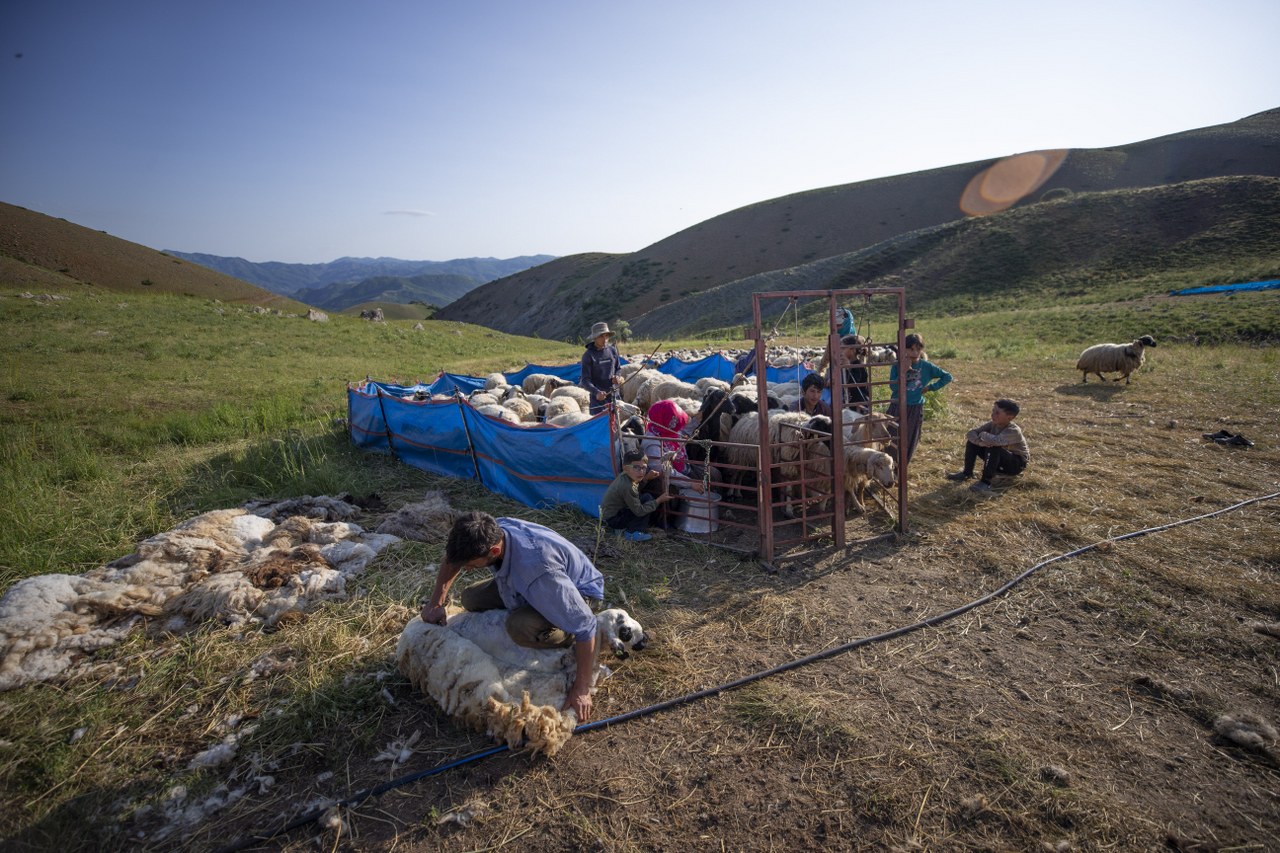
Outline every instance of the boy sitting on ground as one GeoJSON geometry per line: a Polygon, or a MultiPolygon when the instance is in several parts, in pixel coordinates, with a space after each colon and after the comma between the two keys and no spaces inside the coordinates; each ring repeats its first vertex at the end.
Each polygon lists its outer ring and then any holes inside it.
{"type": "Polygon", "coordinates": [[[622,460],[623,471],[608,488],[601,503],[601,517],[610,528],[629,541],[647,541],[653,537],[644,531],[649,522],[649,517],[660,505],[671,499],[672,495],[665,493],[655,496],[640,493],[640,485],[649,479],[661,476],[659,472],[649,470],[646,454],[634,449],[625,453],[622,460]]]}
{"type": "Polygon", "coordinates": [[[944,475],[950,480],[962,481],[973,477],[976,461],[980,458],[985,462],[980,481],[971,486],[970,490],[976,492],[990,491],[993,477],[997,474],[1017,476],[1024,470],[1029,460],[1029,449],[1025,438],[1019,426],[1012,422],[1021,410],[1017,403],[1007,398],[995,400],[991,413],[991,420],[976,427],[966,434],[964,470],[944,475]]]}

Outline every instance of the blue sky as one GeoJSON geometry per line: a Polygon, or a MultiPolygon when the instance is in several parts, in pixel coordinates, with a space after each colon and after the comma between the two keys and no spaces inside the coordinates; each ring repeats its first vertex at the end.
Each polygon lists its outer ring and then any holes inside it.
{"type": "Polygon", "coordinates": [[[498,2],[230,0],[216,3],[7,0],[0,7],[0,199],[155,248],[288,262],[323,262],[347,255],[419,259],[634,251],[720,213],[780,195],[1039,149],[1118,145],[1238,119],[1280,105],[1280,4],[1273,0],[1040,2],[691,1],[498,2]]]}

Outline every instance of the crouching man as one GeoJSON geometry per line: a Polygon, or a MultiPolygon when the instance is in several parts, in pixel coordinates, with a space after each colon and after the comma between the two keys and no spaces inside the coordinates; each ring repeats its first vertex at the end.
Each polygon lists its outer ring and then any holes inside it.
{"type": "Polygon", "coordinates": [[[581,550],[547,527],[514,518],[496,518],[484,512],[470,512],[457,519],[451,528],[431,599],[423,604],[420,616],[425,623],[446,624],[445,604],[450,586],[464,570],[488,568],[493,576],[462,590],[461,604],[469,612],[508,608],[507,630],[514,643],[529,648],[575,648],[576,676],[562,710],[574,709],[579,723],[589,721],[597,622],[594,612],[603,608],[603,577],[581,550]]]}
{"type": "Polygon", "coordinates": [[[973,477],[977,460],[982,459],[984,464],[980,481],[969,488],[976,492],[990,491],[992,480],[996,474],[1016,476],[1023,472],[1029,460],[1029,448],[1020,426],[1012,422],[1021,410],[1017,403],[1007,398],[995,400],[991,413],[991,419],[969,431],[966,436],[964,470],[945,475],[948,480],[962,481],[973,477]]]}

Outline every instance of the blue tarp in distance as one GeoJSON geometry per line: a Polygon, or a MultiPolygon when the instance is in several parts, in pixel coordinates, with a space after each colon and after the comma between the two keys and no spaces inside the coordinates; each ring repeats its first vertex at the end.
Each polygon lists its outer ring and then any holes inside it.
{"type": "Polygon", "coordinates": [[[1171,291],[1170,295],[1189,295],[1234,292],[1257,291],[1271,289],[1280,289],[1280,279],[1240,283],[1213,285],[1183,289],[1171,291]]]}

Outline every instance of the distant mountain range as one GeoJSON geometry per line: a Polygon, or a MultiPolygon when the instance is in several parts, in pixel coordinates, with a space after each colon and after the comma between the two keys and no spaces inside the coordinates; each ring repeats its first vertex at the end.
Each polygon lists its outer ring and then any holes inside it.
{"type": "Polygon", "coordinates": [[[341,310],[365,302],[422,303],[441,307],[454,301],[473,289],[488,282],[523,271],[554,259],[552,255],[522,256],[508,259],[470,258],[445,261],[416,261],[391,258],[363,258],[345,257],[323,264],[295,264],[279,262],[251,262],[242,258],[164,250],[167,254],[251,283],[277,294],[328,310],[341,310]]]}

